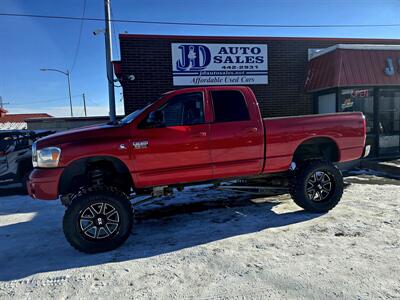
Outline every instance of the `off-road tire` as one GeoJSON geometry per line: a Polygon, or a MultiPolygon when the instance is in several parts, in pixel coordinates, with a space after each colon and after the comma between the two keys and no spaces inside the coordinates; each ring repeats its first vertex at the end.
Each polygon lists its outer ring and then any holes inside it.
{"type": "MultiPolygon", "coordinates": [[[[329,211],[337,205],[342,197],[344,185],[342,175],[339,169],[330,162],[328,161],[316,160],[312,160],[300,164],[294,172],[291,182],[290,189],[290,193],[292,198],[297,205],[308,211],[321,213],[329,211]],[[311,190],[310,185],[314,185],[310,182],[313,175],[318,173],[316,172],[326,174],[331,182],[331,191],[326,194],[326,198],[322,200],[318,199],[318,201],[310,199],[310,194],[307,192],[311,190]]],[[[317,190],[322,191],[317,188],[317,190]]]]}
{"type": "MultiPolygon", "coordinates": [[[[123,244],[129,236],[133,225],[133,212],[131,204],[124,193],[115,188],[109,187],[91,187],[80,191],[72,197],[71,203],[67,208],[63,220],[63,228],[64,234],[68,242],[76,249],[82,252],[89,253],[95,253],[109,251],[115,249],[123,244]],[[89,237],[82,228],[83,213],[88,210],[92,212],[92,205],[98,205],[103,202],[111,211],[110,207],[114,208],[118,215],[118,224],[114,232],[107,237],[98,239],[89,237]]],[[[95,226],[96,232],[101,230],[95,226]]],[[[109,217],[104,217],[105,223],[109,217]]],[[[107,228],[109,232],[111,231],[107,228]]]]}

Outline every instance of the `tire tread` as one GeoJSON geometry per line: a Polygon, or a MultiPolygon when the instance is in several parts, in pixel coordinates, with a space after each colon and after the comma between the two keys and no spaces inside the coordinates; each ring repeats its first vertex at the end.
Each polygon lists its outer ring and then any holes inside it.
{"type": "Polygon", "coordinates": [[[125,206],[124,210],[130,211],[128,218],[129,227],[131,230],[133,223],[133,214],[132,207],[126,194],[118,189],[119,188],[104,186],[93,186],[91,187],[81,188],[77,193],[72,196],[70,205],[67,206],[64,216],[63,221],[63,231],[66,238],[70,245],[77,250],[81,252],[88,253],[95,253],[107,251],[112,250],[120,246],[129,236],[130,232],[124,233],[122,237],[117,241],[110,241],[106,246],[100,247],[97,246],[92,242],[85,245],[76,241],[75,233],[70,222],[71,219],[75,213],[77,201],[89,201],[84,199],[89,196],[93,193],[109,193],[109,196],[113,195],[121,200],[120,203],[125,206]]]}
{"type": "Polygon", "coordinates": [[[342,196],[343,192],[343,179],[340,170],[335,167],[330,161],[322,160],[308,160],[299,165],[297,170],[294,171],[290,185],[290,193],[291,197],[296,204],[302,208],[308,211],[321,213],[322,212],[326,212],[334,208],[339,202],[342,196]],[[327,202],[322,202],[320,203],[311,201],[305,196],[304,191],[304,183],[309,175],[310,172],[316,169],[322,167],[330,171],[334,177],[336,186],[334,194],[331,200],[327,202]]]}

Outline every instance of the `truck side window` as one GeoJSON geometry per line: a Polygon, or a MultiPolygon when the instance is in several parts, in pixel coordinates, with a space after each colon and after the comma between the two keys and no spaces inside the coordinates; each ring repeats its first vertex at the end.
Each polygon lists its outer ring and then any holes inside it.
{"type": "Polygon", "coordinates": [[[26,134],[20,133],[22,134],[17,134],[14,136],[15,144],[15,150],[19,150],[21,149],[28,148],[29,146],[29,142],[27,134],[26,134]]]}
{"type": "Polygon", "coordinates": [[[178,95],[169,100],[167,103],[156,111],[151,112],[145,121],[145,123],[140,125],[139,128],[147,128],[162,127],[179,126],[201,124],[205,123],[204,112],[204,108],[203,93],[188,93],[186,94],[178,95]]]}
{"type": "Polygon", "coordinates": [[[244,121],[250,119],[248,109],[244,97],[242,93],[238,91],[211,91],[213,106],[214,110],[215,122],[223,122],[244,121]]]}
{"type": "Polygon", "coordinates": [[[0,152],[6,152],[6,151],[12,142],[12,140],[10,140],[9,136],[5,136],[7,135],[0,137],[0,152]]]}

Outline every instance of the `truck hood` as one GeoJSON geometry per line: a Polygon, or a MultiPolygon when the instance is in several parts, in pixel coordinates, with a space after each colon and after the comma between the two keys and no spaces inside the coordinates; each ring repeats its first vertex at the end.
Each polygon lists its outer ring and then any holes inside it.
{"type": "Polygon", "coordinates": [[[56,146],[61,145],[66,143],[70,143],[84,140],[102,138],[106,138],[114,135],[116,130],[122,126],[120,125],[100,124],[102,125],[93,125],[65,131],[53,134],[37,140],[37,147],[38,149],[50,146],[56,146]]]}

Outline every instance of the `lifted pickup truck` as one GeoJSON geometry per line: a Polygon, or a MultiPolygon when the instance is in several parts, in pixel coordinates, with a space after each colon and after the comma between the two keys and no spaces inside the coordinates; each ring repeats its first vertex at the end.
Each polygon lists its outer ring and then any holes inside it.
{"type": "Polygon", "coordinates": [[[262,119],[255,96],[249,87],[194,87],[168,92],[152,104],[127,116],[116,124],[97,125],[55,134],[38,140],[33,146],[33,164],[35,168],[31,174],[28,186],[31,197],[48,200],[59,199],[67,207],[63,222],[65,236],[72,246],[81,251],[92,253],[110,250],[120,246],[129,236],[133,221],[133,213],[129,198],[131,193],[161,195],[175,188],[179,190],[187,185],[205,182],[219,182],[233,179],[262,180],[278,174],[285,176],[290,184],[290,193],[293,199],[300,207],[313,212],[323,212],[332,209],[340,200],[343,190],[343,181],[341,173],[333,163],[359,159],[364,154],[366,129],[365,119],[361,112],[262,119]]]}

